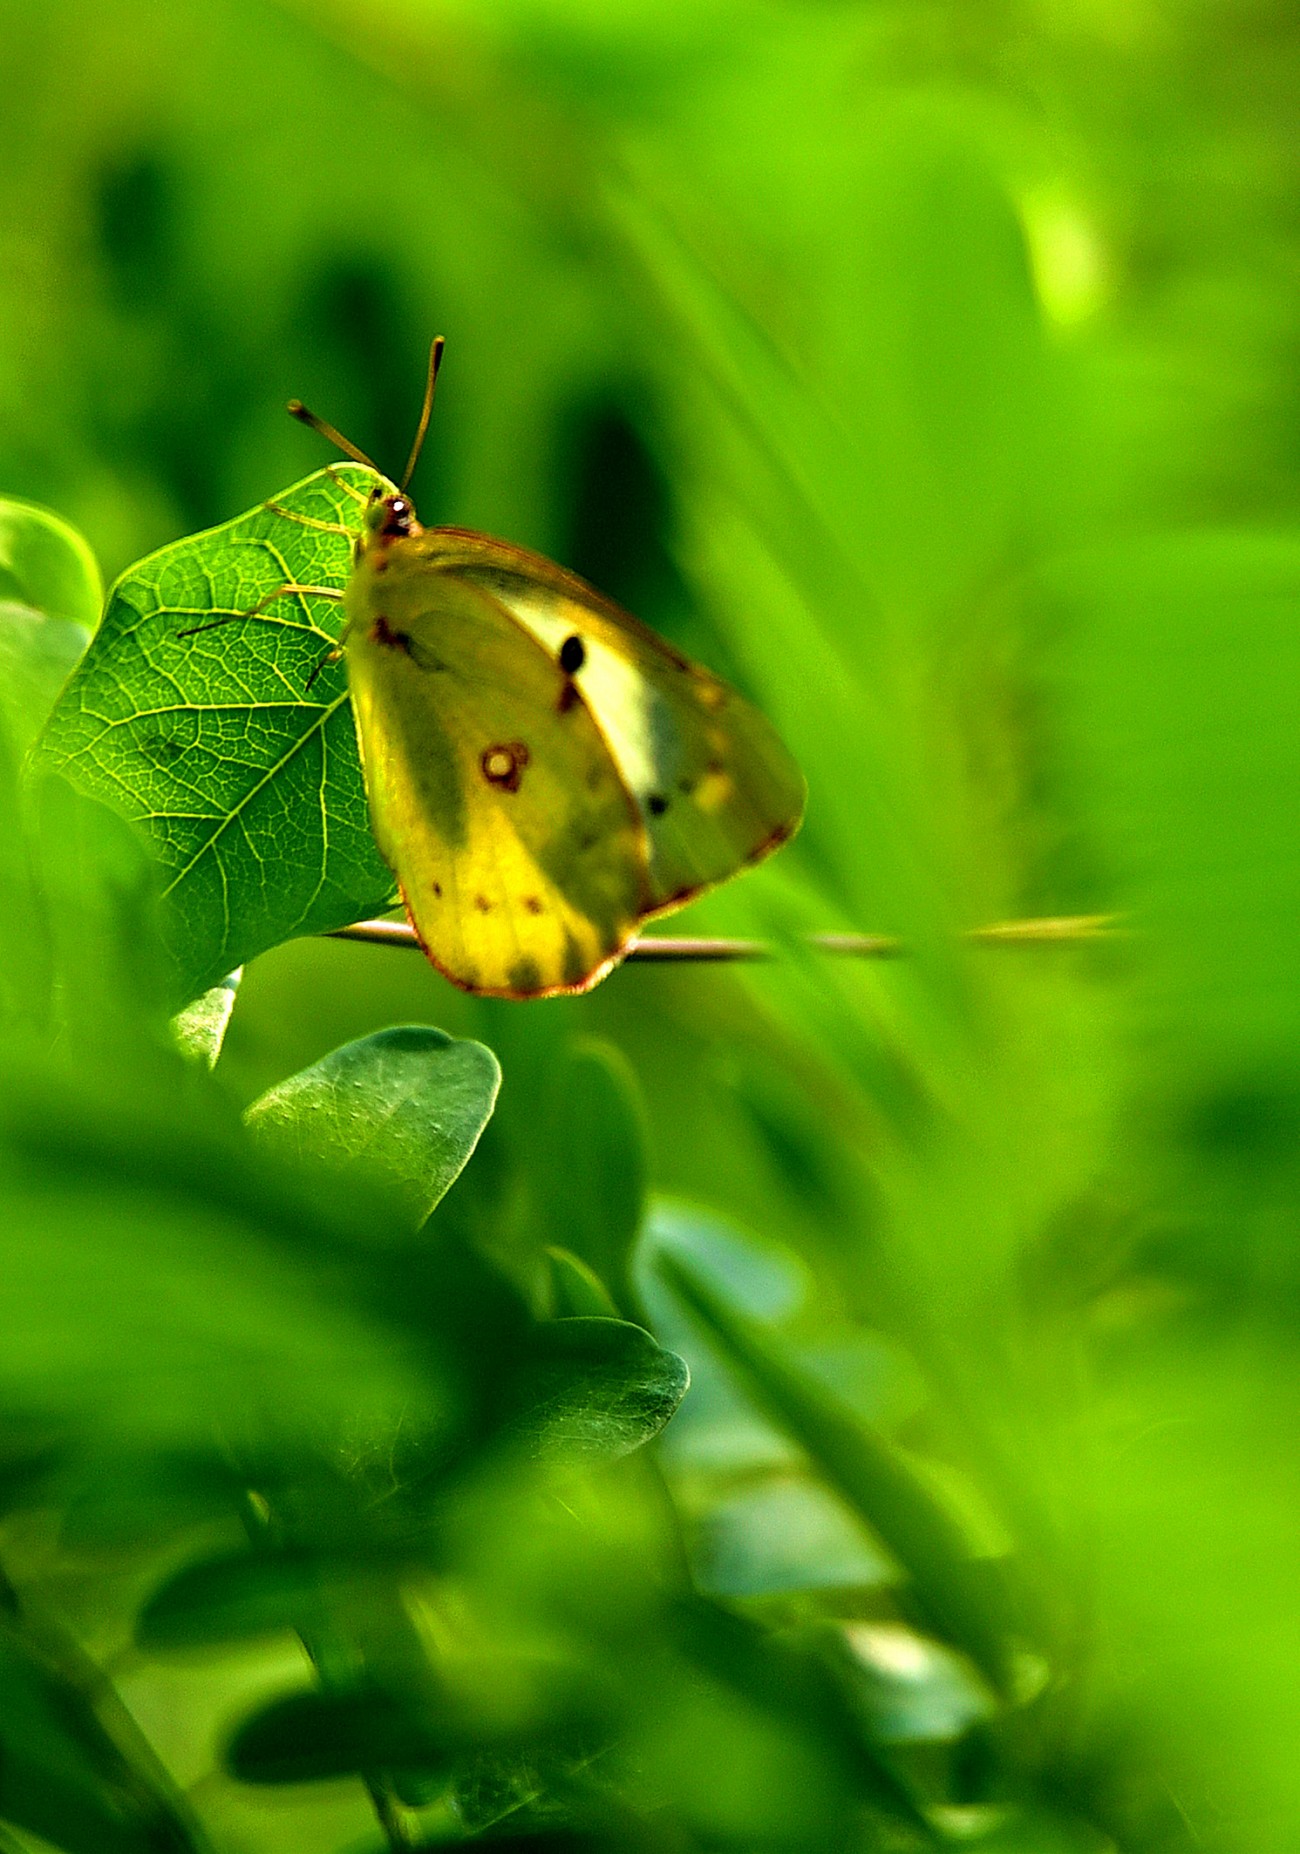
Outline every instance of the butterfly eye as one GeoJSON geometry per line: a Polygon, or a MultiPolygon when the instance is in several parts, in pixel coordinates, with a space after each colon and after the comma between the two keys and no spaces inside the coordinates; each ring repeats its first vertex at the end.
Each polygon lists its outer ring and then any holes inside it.
{"type": "Polygon", "coordinates": [[[381,504],[382,520],[378,526],[378,532],[386,537],[402,537],[411,534],[414,517],[414,513],[410,503],[404,496],[391,496],[381,504]]]}

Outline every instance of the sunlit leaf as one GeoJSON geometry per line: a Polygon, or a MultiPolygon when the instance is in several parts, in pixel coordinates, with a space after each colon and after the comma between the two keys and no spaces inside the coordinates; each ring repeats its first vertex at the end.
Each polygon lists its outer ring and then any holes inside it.
{"type": "Polygon", "coordinates": [[[251,608],[289,583],[342,590],[363,500],[376,477],[354,465],[324,470],[230,523],[152,554],[116,581],[94,642],[59,701],[41,738],[39,763],[62,771],[78,788],[115,806],[150,835],[162,866],[168,937],[183,994],[191,997],[261,950],[295,934],[336,927],[386,904],[393,886],[371,837],[343,668],[323,661],[341,626],[338,602],[308,593],[288,595],[250,617],[251,608]]]}
{"type": "Polygon", "coordinates": [[[234,1007],[242,975],[242,967],[202,994],[172,1019],[172,1029],[177,1045],[183,1055],[211,1069],[217,1062],[234,1007]]]}

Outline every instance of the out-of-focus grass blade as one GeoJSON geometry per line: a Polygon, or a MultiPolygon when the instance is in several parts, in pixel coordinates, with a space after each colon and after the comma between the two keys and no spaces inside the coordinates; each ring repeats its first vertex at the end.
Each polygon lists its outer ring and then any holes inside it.
{"type": "Polygon", "coordinates": [[[209,1844],[136,1737],[130,1722],[113,1710],[113,1731],[98,1714],[92,1685],[103,1686],[102,1677],[71,1650],[46,1652],[7,1626],[0,1631],[0,1817],[71,1854],[202,1854],[209,1844]]]}
{"type": "Polygon", "coordinates": [[[598,1276],[622,1312],[635,1315],[636,1304],[631,1275],[631,1254],[645,1213],[646,1163],[644,1117],[636,1077],[623,1054],[609,1044],[585,1041],[565,1051],[551,1075],[542,1138],[535,1143],[537,1188],[545,1242],[574,1252],[598,1276]]]}
{"type": "Polygon", "coordinates": [[[677,1257],[661,1252],[657,1265],[666,1280],[707,1330],[766,1411],[809,1455],[831,1484],[868,1523],[906,1570],[925,1618],[936,1631],[965,1650],[999,1690],[1006,1690],[1009,1675],[1007,1646],[999,1623],[990,1613],[971,1575],[971,1555],[960,1530],[895,1451],[793,1363],[780,1341],[731,1308],[701,1276],[677,1257]]]}

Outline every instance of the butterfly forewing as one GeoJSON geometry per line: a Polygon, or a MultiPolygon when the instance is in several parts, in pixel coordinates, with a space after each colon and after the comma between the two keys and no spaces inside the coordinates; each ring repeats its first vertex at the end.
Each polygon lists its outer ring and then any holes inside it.
{"type": "Polygon", "coordinates": [[[570,664],[570,680],[594,715],[642,817],[650,845],[648,914],[667,912],[773,850],[792,835],[802,815],[805,787],[800,771],[765,718],[722,681],[694,664],[577,578],[542,557],[466,530],[428,530],[421,540],[431,562],[503,604],[559,665],[570,664]]]}
{"type": "Polygon", "coordinates": [[[383,577],[359,568],[350,587],[345,651],[374,828],[382,851],[396,872],[410,915],[432,960],[453,981],[474,991],[518,997],[585,988],[620,956],[649,905],[646,837],[640,815],[586,702],[572,697],[554,655],[484,588],[455,573],[432,570],[419,540],[390,549],[383,577]]]}

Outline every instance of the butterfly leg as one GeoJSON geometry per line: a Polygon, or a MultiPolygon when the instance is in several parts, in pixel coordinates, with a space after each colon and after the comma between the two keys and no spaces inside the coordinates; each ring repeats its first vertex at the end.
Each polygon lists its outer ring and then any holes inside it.
{"type": "Polygon", "coordinates": [[[265,595],[251,607],[241,611],[227,613],[216,619],[183,630],[177,635],[187,637],[245,619],[261,616],[270,605],[284,597],[308,595],[342,602],[345,594],[338,588],[287,582],[274,591],[265,595]]]}
{"type": "Polygon", "coordinates": [[[325,666],[338,662],[342,657],[343,653],[341,647],[334,646],[322,653],[307,679],[304,693],[310,691],[317,677],[325,666]]]}

